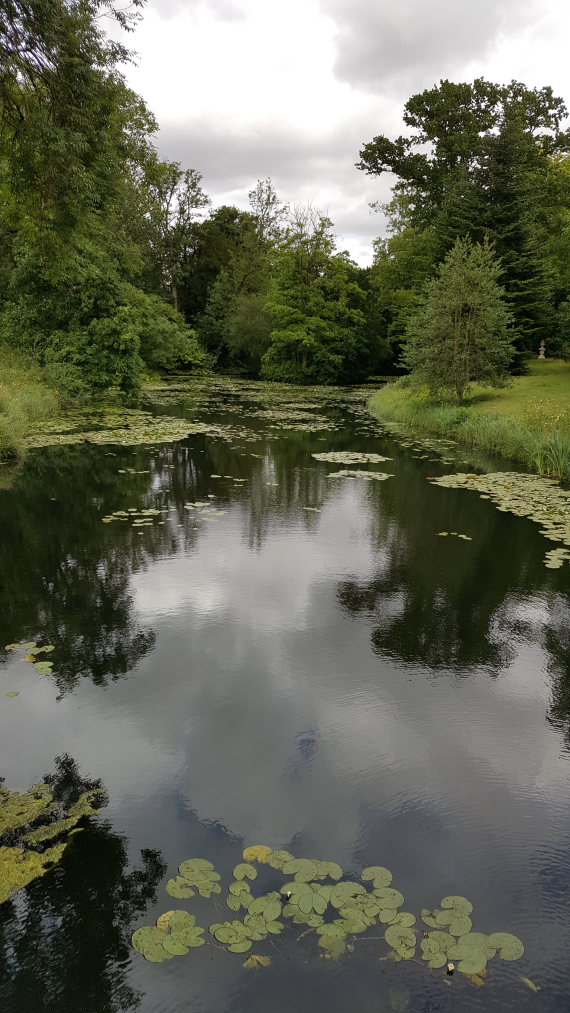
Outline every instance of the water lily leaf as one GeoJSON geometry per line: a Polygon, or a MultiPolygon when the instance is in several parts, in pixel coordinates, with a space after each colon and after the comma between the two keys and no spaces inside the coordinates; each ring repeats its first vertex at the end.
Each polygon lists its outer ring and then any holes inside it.
{"type": "Polygon", "coordinates": [[[444,909],[448,909],[452,908],[459,914],[466,916],[470,915],[473,910],[473,906],[471,902],[462,896],[455,896],[452,895],[444,897],[441,901],[441,907],[444,909]]]}
{"type": "Polygon", "coordinates": [[[295,857],[288,852],[283,850],[274,850],[269,852],[265,859],[265,862],[275,869],[282,870],[285,864],[293,860],[295,857]]]}
{"type": "Polygon", "coordinates": [[[487,958],[483,950],[477,951],[475,949],[471,951],[470,956],[461,959],[458,965],[458,970],[462,973],[471,975],[472,974],[479,974],[487,967],[487,958]]]}
{"type": "Polygon", "coordinates": [[[270,966],[271,962],[271,958],[267,956],[263,956],[254,954],[251,954],[242,965],[249,969],[254,969],[258,970],[264,967],[270,966]]]}
{"type": "Polygon", "coordinates": [[[434,913],[436,924],[440,926],[449,925],[456,918],[455,914],[453,910],[439,910],[435,909],[434,913]]]}
{"type": "Polygon", "coordinates": [[[247,861],[257,861],[263,863],[267,862],[268,856],[272,853],[272,849],[270,847],[263,845],[256,845],[245,848],[243,852],[243,858],[247,861]]]}
{"type": "Polygon", "coordinates": [[[449,925],[449,932],[455,936],[462,936],[471,932],[472,925],[472,920],[467,916],[455,918],[449,925]]]}
{"type": "Polygon", "coordinates": [[[228,951],[235,953],[242,953],[246,952],[250,949],[252,945],[252,941],[248,939],[244,939],[243,941],[234,943],[228,946],[228,951]]]}
{"type": "Polygon", "coordinates": [[[5,645],[5,650],[16,650],[20,649],[22,645],[18,643],[13,643],[11,644],[5,645]]]}
{"type": "Polygon", "coordinates": [[[334,936],[345,939],[347,932],[346,924],[339,924],[337,920],[336,924],[330,923],[320,925],[316,929],[317,934],[320,935],[334,936]]]}
{"type": "Polygon", "coordinates": [[[342,868],[338,863],[327,861],[322,861],[318,863],[318,874],[317,878],[322,879],[327,877],[337,881],[341,879],[344,873],[342,868]]]}
{"type": "Polygon", "coordinates": [[[47,662],[41,661],[43,662],[35,662],[34,665],[35,670],[41,675],[46,675],[51,674],[53,667],[53,663],[47,662]]]}
{"type": "Polygon", "coordinates": [[[173,909],[164,913],[157,918],[156,922],[156,926],[163,931],[167,931],[169,927],[170,917],[175,913],[173,909]]]}
{"type": "Polygon", "coordinates": [[[239,911],[242,905],[242,901],[240,897],[231,894],[226,897],[226,904],[229,909],[235,912],[239,911]]]}
{"type": "Polygon", "coordinates": [[[524,954],[524,945],[518,937],[509,933],[493,933],[488,938],[489,945],[499,950],[499,955],[502,959],[511,961],[520,959],[524,954]]]}
{"type": "Polygon", "coordinates": [[[396,951],[401,958],[402,959],[413,959],[416,952],[415,948],[403,946],[401,946],[396,951]]]}
{"type": "Polygon", "coordinates": [[[416,923],[416,917],[413,913],[407,912],[399,912],[395,920],[396,923],[406,927],[413,927],[416,923]]]}
{"type": "Polygon", "coordinates": [[[291,875],[295,876],[296,880],[300,882],[308,882],[313,879],[317,879],[317,866],[315,862],[305,859],[293,859],[293,861],[286,863],[283,867],[283,872],[287,875],[291,875]]]}
{"type": "Polygon", "coordinates": [[[235,880],[242,880],[246,879],[253,880],[257,877],[258,873],[254,866],[248,863],[240,863],[234,867],[233,873],[235,880]]]}
{"type": "Polygon", "coordinates": [[[131,942],[134,948],[144,956],[148,961],[155,962],[160,962],[168,959],[172,959],[173,954],[168,953],[165,949],[163,944],[167,935],[155,926],[144,926],[134,931],[131,938],[131,942]]]}
{"type": "Polygon", "coordinates": [[[21,649],[25,650],[29,652],[37,648],[38,645],[34,642],[25,642],[20,645],[21,649]]]}
{"type": "Polygon", "coordinates": [[[438,924],[436,920],[433,912],[427,909],[421,909],[421,917],[425,924],[432,928],[436,928],[438,924]]]}
{"type": "Polygon", "coordinates": [[[187,954],[189,951],[187,947],[174,935],[166,935],[162,945],[166,951],[174,956],[187,954]]]}
{"type": "Polygon", "coordinates": [[[482,933],[475,932],[471,932],[461,936],[457,941],[457,947],[462,949],[473,947],[484,950],[488,959],[492,959],[496,954],[497,947],[491,945],[489,941],[490,937],[482,933]]]}
{"type": "Polygon", "coordinates": [[[205,941],[202,936],[205,931],[205,929],[199,926],[193,926],[187,925],[176,931],[175,936],[185,947],[196,948],[204,945],[205,941]]]}
{"type": "Polygon", "coordinates": [[[335,885],[332,890],[331,897],[331,902],[335,907],[340,908],[346,905],[349,900],[357,895],[366,893],[365,889],[361,884],[349,881],[343,881],[335,885]]]}
{"type": "Polygon", "coordinates": [[[428,966],[432,969],[439,969],[443,967],[447,964],[447,956],[443,952],[439,952],[439,953],[432,955],[428,962],[428,966]]]}
{"type": "Polygon", "coordinates": [[[250,895],[251,889],[248,883],[242,880],[230,883],[228,888],[230,893],[237,897],[242,894],[246,894],[250,895]]]}
{"type": "Polygon", "coordinates": [[[5,696],[9,698],[13,698],[18,696],[20,695],[19,691],[12,691],[5,693],[5,696]]]}
{"type": "Polygon", "coordinates": [[[362,880],[367,881],[371,880],[374,881],[374,886],[380,888],[389,886],[392,881],[393,877],[392,873],[384,867],[378,866],[371,866],[364,869],[361,874],[362,880]]]}
{"type": "Polygon", "coordinates": [[[249,913],[252,915],[262,915],[266,921],[274,921],[278,919],[281,914],[282,910],[281,902],[277,899],[277,895],[273,893],[254,899],[249,906],[249,913]]]}
{"type": "Polygon", "coordinates": [[[337,959],[345,952],[346,944],[344,939],[330,935],[322,935],[319,940],[318,945],[327,951],[328,955],[333,959],[337,959]]]}
{"type": "Polygon", "coordinates": [[[299,897],[304,893],[312,892],[312,887],[310,883],[295,881],[289,881],[282,886],[280,892],[283,894],[291,894],[295,903],[297,903],[299,897]]]}
{"type": "Polygon", "coordinates": [[[403,946],[415,949],[416,943],[416,937],[412,929],[399,925],[389,925],[385,932],[385,938],[388,945],[397,950],[403,946]]]}
{"type": "Polygon", "coordinates": [[[397,909],[382,908],[379,915],[379,921],[384,924],[390,924],[395,922],[397,918],[398,913],[397,909]]]}
{"type": "Polygon", "coordinates": [[[194,858],[183,861],[179,866],[179,871],[181,875],[190,878],[190,875],[207,872],[213,872],[214,868],[213,864],[208,860],[200,858],[194,858]]]}
{"type": "Polygon", "coordinates": [[[455,939],[450,933],[442,931],[436,930],[429,933],[428,941],[432,944],[436,944],[441,952],[445,952],[455,945],[455,939]]]}
{"type": "Polygon", "coordinates": [[[386,908],[399,908],[404,901],[404,895],[399,891],[390,887],[384,887],[379,889],[375,888],[373,892],[380,902],[381,907],[386,908]]]}
{"type": "Polygon", "coordinates": [[[195,892],[188,881],[183,876],[176,876],[178,877],[169,879],[165,888],[167,892],[170,895],[179,899],[186,899],[195,895],[195,892]]]}

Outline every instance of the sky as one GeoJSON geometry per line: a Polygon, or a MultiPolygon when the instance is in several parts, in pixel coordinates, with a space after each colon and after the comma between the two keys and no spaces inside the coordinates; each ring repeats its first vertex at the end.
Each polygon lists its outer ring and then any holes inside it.
{"type": "Polygon", "coordinates": [[[124,68],[129,85],[142,95],[161,125],[156,140],[161,156],[198,170],[214,207],[224,204],[248,207],[248,193],[260,178],[271,178],[280,198],[291,205],[309,202],[333,219],[341,248],[363,265],[371,263],[373,238],[386,234],[385,218],[369,204],[388,200],[393,179],[370,177],[355,168],[361,146],[379,133],[394,137],[403,132],[402,109],[409,96],[443,80],[468,81],[480,76],[501,84],[516,78],[531,87],[549,85],[570,103],[570,5],[564,0],[399,0],[395,3],[369,0],[149,0],[141,22],[126,41],[137,54],[136,64],[124,68]]]}

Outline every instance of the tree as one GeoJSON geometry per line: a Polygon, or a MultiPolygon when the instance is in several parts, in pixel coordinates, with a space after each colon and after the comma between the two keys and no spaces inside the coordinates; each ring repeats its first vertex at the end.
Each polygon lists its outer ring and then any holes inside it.
{"type": "Polygon", "coordinates": [[[530,89],[516,80],[503,87],[478,79],[470,85],[441,81],[439,86],[411,97],[404,108],[404,121],[414,132],[391,141],[381,134],[363,147],[358,167],[374,176],[389,171],[396,173],[395,201],[406,207],[402,226],[415,228],[417,236],[430,232],[434,240],[435,261],[439,263],[460,236],[480,243],[486,235],[492,241],[502,265],[502,280],[514,313],[519,351],[530,350],[551,331],[555,306],[564,293],[556,293],[556,269],[548,258],[551,251],[558,256],[559,266],[567,259],[566,251],[561,257],[549,241],[556,228],[557,216],[548,212],[569,203],[562,172],[553,173],[552,162],[570,150],[570,131],[560,129],[567,111],[562,99],[554,96],[551,88],[530,89]]]}
{"type": "Polygon", "coordinates": [[[499,283],[501,268],[488,241],[473,245],[469,239],[458,239],[438,271],[437,276],[428,283],[422,305],[408,325],[402,362],[411,370],[413,380],[427,386],[432,394],[452,391],[458,404],[462,403],[471,381],[497,387],[504,386],[508,366],[513,355],[513,340],[512,315],[507,305],[505,292],[499,283]]]}
{"type": "Polygon", "coordinates": [[[331,221],[310,207],[295,210],[278,251],[276,273],[268,308],[273,320],[270,345],[263,358],[262,375],[268,379],[301,383],[344,383],[359,379],[368,372],[368,351],[365,340],[365,320],[363,308],[366,297],[358,282],[358,268],[345,253],[337,253],[331,221]]]}

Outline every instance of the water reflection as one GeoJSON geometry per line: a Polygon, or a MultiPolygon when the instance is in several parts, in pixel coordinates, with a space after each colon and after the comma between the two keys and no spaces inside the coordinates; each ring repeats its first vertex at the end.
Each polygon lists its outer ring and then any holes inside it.
{"type": "MultiPolygon", "coordinates": [[[[20,892],[0,908],[0,1006],[4,1011],[59,1013],[123,1013],[138,1008],[141,998],[128,979],[129,941],[132,922],[156,898],[156,888],[166,869],[158,851],[142,851],[140,866],[130,872],[126,842],[101,818],[89,820],[86,827],[67,848],[61,863],[49,873],[20,892]]],[[[101,786],[100,782],[82,777],[77,766],[69,756],[63,755],[55,760],[56,772],[46,776],[57,798],[72,802],[88,789],[101,786]]]]}

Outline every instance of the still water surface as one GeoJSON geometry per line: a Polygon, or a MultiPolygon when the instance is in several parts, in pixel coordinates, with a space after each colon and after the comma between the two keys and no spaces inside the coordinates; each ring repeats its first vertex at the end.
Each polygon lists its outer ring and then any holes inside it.
{"type": "Polygon", "coordinates": [[[322,1006],[330,1013],[517,1011],[567,1013],[569,1000],[570,894],[570,602],[568,568],[548,571],[542,562],[548,546],[532,522],[503,513],[471,492],[433,487],[425,477],[466,469],[459,452],[444,464],[385,433],[367,415],[357,392],[309,395],[313,413],[331,419],[337,429],[288,430],[256,412],[285,409],[277,387],[217,382],[210,388],[197,385],[153,403],[154,412],[238,427],[231,439],[196,434],[176,443],[134,447],[82,445],[34,450],[1,493],[0,644],[29,639],[54,644],[54,675],[41,678],[28,663],[3,652],[0,673],[0,760],[7,787],[21,790],[55,770],[62,780],[101,779],[109,803],[73,842],[60,866],[0,909],[1,1013],[308,1013],[322,1006]],[[387,865],[411,912],[434,907],[445,894],[464,894],[474,903],[474,930],[515,932],[526,943],[526,956],[517,963],[493,962],[484,988],[410,962],[386,963],[382,927],[355,938],[355,950],[336,962],[324,960],[311,934],[297,943],[294,928],[254,949],[273,957],[270,969],[245,971],[240,957],[209,945],[166,963],[150,964],[128,946],[131,931],[174,905],[191,909],[201,925],[234,917],[219,900],[171,901],[163,887],[185,857],[209,857],[226,880],[245,846],[258,843],[340,863],[355,878],[366,864],[387,865]],[[395,475],[384,482],[327,478],[342,465],[319,462],[310,455],[329,450],[374,451],[394,459],[373,467],[395,475]],[[164,507],[163,523],[139,530],[127,523],[101,523],[104,514],[130,508],[164,507]],[[184,509],[186,503],[211,497],[212,511],[184,509]],[[464,532],[472,541],[435,537],[439,530],[464,532]],[[541,986],[536,996],[519,980],[522,975],[541,986]]]}

